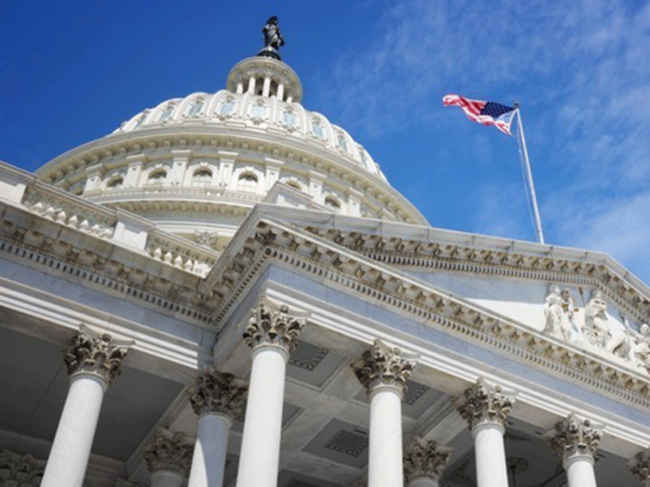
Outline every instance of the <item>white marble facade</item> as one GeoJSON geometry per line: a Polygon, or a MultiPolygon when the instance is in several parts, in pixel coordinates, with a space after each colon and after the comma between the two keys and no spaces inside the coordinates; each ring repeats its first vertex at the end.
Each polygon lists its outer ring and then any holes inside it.
{"type": "Polygon", "coordinates": [[[0,458],[0,486],[52,486],[331,487],[466,486],[493,487],[650,485],[650,326],[650,290],[607,255],[435,229],[385,179],[374,160],[344,130],[302,107],[302,85],[290,66],[272,59],[250,58],[233,67],[225,90],[166,101],[131,118],[113,134],[62,154],[33,175],[0,163],[0,458]]]}

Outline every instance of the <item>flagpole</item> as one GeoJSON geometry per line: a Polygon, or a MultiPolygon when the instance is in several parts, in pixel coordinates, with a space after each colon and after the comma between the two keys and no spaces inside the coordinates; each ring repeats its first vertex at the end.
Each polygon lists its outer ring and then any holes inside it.
{"type": "Polygon", "coordinates": [[[541,221],[532,174],[525,138],[519,103],[515,103],[514,106],[516,109],[516,114],[518,118],[518,132],[521,142],[521,149],[520,153],[525,163],[527,177],[531,195],[534,217],[535,228],[538,242],[544,244],[544,239],[541,221]]]}

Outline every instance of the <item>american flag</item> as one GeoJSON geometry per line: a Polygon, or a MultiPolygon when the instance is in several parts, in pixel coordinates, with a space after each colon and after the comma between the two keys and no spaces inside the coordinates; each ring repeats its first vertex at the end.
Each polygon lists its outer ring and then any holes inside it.
{"type": "Polygon", "coordinates": [[[468,99],[454,94],[443,96],[443,106],[460,106],[469,119],[484,125],[493,125],[501,131],[509,135],[513,135],[511,131],[511,126],[514,115],[516,112],[516,108],[507,106],[493,102],[468,99]]]}

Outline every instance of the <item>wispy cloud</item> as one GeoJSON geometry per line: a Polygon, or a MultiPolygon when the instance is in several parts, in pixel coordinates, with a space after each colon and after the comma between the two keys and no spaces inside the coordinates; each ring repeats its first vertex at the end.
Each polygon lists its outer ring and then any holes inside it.
{"type": "MultiPolygon", "coordinates": [[[[644,257],[650,233],[650,70],[650,5],[622,0],[579,0],[571,2],[446,1],[408,0],[399,2],[384,13],[368,36],[369,40],[366,50],[344,53],[334,66],[327,67],[334,75],[334,86],[320,92],[334,94],[321,100],[335,119],[366,138],[386,138],[424,125],[443,135],[459,120],[439,117],[432,108],[431,99],[448,91],[506,101],[516,99],[526,100],[526,120],[537,163],[536,172],[549,242],[605,250],[650,281],[650,261],[644,257]]],[[[507,223],[507,192],[488,183],[478,197],[489,203],[467,220],[467,229],[518,237],[522,234],[521,215],[512,216],[514,223],[507,223]]]]}

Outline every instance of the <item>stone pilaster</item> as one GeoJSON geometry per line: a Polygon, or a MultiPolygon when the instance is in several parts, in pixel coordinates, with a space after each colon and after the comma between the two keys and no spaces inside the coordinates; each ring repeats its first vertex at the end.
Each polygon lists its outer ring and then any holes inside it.
{"type": "Polygon", "coordinates": [[[415,360],[411,357],[405,357],[400,349],[396,347],[392,347],[380,340],[375,340],[371,349],[363,353],[361,360],[352,365],[356,376],[364,387],[369,395],[376,388],[380,386],[391,386],[403,393],[406,389],[406,385],[416,365],[415,360]]]}
{"type": "Polygon", "coordinates": [[[128,352],[128,348],[115,342],[110,334],[94,334],[89,329],[84,329],[75,336],[72,345],[64,351],[64,360],[68,374],[72,377],[78,374],[84,373],[97,376],[104,380],[108,386],[120,373],[120,367],[128,352]]]}
{"type": "Polygon", "coordinates": [[[413,481],[420,478],[429,478],[435,481],[439,480],[451,456],[451,448],[438,445],[435,441],[428,441],[416,435],[411,442],[405,446],[403,458],[404,473],[405,483],[408,484],[413,481]]]}
{"type": "Polygon", "coordinates": [[[632,474],[639,482],[640,487],[650,487],[650,449],[640,452],[630,461],[628,465],[632,474]]]}
{"type": "Polygon", "coordinates": [[[189,399],[195,413],[199,416],[211,413],[216,413],[223,414],[234,420],[241,419],[243,412],[243,408],[247,395],[247,388],[239,384],[233,375],[216,371],[209,371],[196,378],[194,386],[189,390],[189,399]]]}
{"type": "Polygon", "coordinates": [[[288,306],[276,303],[261,296],[256,308],[251,311],[251,315],[243,335],[245,342],[253,349],[263,346],[275,346],[283,349],[289,354],[294,351],[297,346],[297,338],[306,324],[306,317],[290,311],[288,306]]]}
{"type": "Polygon", "coordinates": [[[599,429],[593,428],[589,420],[581,420],[575,414],[571,413],[568,417],[556,424],[554,429],[549,432],[546,437],[551,447],[564,463],[577,456],[588,457],[593,462],[595,455],[597,451],[602,433],[599,429]]]}
{"type": "Polygon", "coordinates": [[[471,431],[477,426],[484,423],[491,423],[498,424],[501,428],[505,428],[505,421],[514,404],[514,398],[509,394],[503,394],[500,387],[490,385],[482,379],[478,379],[477,383],[473,386],[465,391],[463,400],[459,401],[457,408],[462,417],[466,420],[471,431]]]}
{"type": "Polygon", "coordinates": [[[174,472],[183,477],[188,476],[192,458],[193,448],[191,444],[187,443],[184,433],[174,433],[162,431],[157,434],[153,438],[150,446],[144,454],[144,458],[151,474],[160,471],[174,472]]]}

